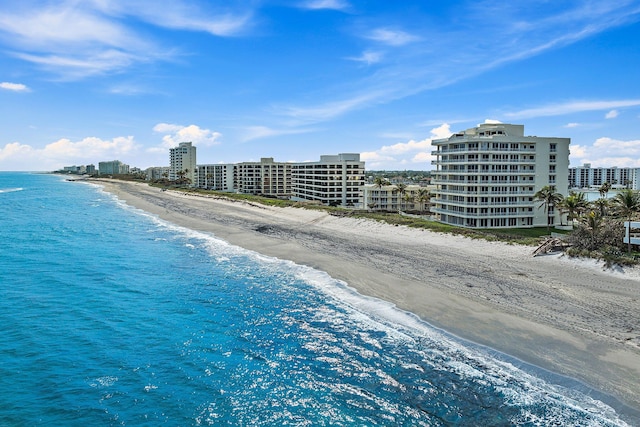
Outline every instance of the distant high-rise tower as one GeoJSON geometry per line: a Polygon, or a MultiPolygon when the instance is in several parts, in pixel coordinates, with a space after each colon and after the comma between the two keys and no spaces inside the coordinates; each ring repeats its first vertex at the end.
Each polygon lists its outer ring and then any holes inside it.
{"type": "Polygon", "coordinates": [[[192,186],[196,186],[197,184],[196,147],[192,145],[192,142],[181,142],[178,147],[170,149],[170,164],[169,179],[175,181],[183,177],[189,179],[192,186]]]}

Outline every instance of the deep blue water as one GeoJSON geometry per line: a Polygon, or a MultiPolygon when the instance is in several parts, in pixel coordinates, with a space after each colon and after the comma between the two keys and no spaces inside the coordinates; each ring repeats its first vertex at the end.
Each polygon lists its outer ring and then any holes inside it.
{"type": "Polygon", "coordinates": [[[179,426],[384,425],[626,425],[617,412],[588,392],[539,376],[487,350],[464,344],[384,302],[363,297],[321,272],[233,247],[212,236],[177,227],[123,205],[94,185],[67,182],[59,176],[0,172],[0,426],[54,425],[58,426],[161,425],[179,426]]]}

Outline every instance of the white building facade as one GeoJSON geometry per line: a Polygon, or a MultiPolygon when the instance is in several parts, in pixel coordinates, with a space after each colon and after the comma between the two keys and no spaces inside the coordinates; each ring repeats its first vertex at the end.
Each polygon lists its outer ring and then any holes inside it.
{"type": "Polygon", "coordinates": [[[198,187],[211,190],[222,191],[234,191],[234,169],[235,165],[231,164],[209,164],[207,165],[198,165],[197,167],[198,187]]]}
{"type": "Polygon", "coordinates": [[[190,180],[192,186],[196,186],[197,180],[196,147],[192,145],[192,142],[181,142],[178,147],[172,148],[170,150],[170,163],[169,180],[174,181],[178,180],[182,175],[190,180]]]}
{"type": "Polygon", "coordinates": [[[612,167],[606,168],[600,167],[596,168],[592,168],[590,163],[586,163],[580,167],[574,167],[569,169],[569,184],[570,188],[579,189],[586,189],[599,187],[605,183],[609,184],[614,188],[629,188],[637,190],[640,189],[640,168],[624,168],[612,167]]]}
{"type": "Polygon", "coordinates": [[[566,196],[568,192],[569,138],[524,136],[524,126],[509,124],[487,124],[452,134],[449,138],[433,140],[432,144],[436,149],[431,153],[437,158],[432,162],[437,168],[432,174],[436,188],[432,191],[431,212],[441,222],[458,226],[474,228],[496,228],[544,226],[560,222],[560,212],[552,205],[547,213],[540,206],[541,202],[534,200],[534,194],[545,186],[553,186],[558,193],[566,196]]]}
{"type": "Polygon", "coordinates": [[[98,171],[99,175],[108,175],[125,174],[129,174],[129,165],[125,164],[117,160],[111,161],[99,162],[99,167],[98,171]]]}
{"type": "Polygon", "coordinates": [[[302,201],[317,201],[327,205],[341,205],[345,207],[353,207],[358,205],[361,188],[365,185],[365,162],[360,160],[360,154],[354,153],[342,153],[337,155],[322,155],[319,162],[293,163],[291,173],[291,185],[292,199],[302,201]]]}

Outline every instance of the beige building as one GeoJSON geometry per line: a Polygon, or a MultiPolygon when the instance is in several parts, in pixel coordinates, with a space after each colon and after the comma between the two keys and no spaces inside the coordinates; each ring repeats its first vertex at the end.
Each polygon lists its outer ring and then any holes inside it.
{"type": "Polygon", "coordinates": [[[237,192],[283,198],[289,198],[291,195],[291,177],[292,163],[274,162],[273,158],[262,158],[260,162],[246,162],[235,164],[233,176],[234,188],[237,192]]]}
{"type": "Polygon", "coordinates": [[[360,154],[354,153],[343,153],[336,155],[322,155],[319,162],[292,163],[291,176],[292,181],[291,188],[292,200],[309,201],[317,201],[327,205],[341,205],[347,207],[358,205],[360,191],[365,182],[364,161],[360,161],[360,154]]]}
{"type": "Polygon", "coordinates": [[[396,185],[387,185],[379,186],[371,184],[367,184],[361,187],[360,199],[358,207],[365,209],[384,211],[428,211],[430,203],[428,199],[422,201],[420,195],[424,193],[430,192],[426,187],[415,185],[407,185],[403,193],[401,193],[396,185]]]}
{"type": "Polygon", "coordinates": [[[432,153],[437,159],[432,162],[437,169],[432,173],[436,187],[433,194],[431,210],[437,220],[452,225],[475,228],[526,227],[543,226],[560,223],[560,212],[552,206],[547,213],[534,198],[534,194],[545,186],[554,186],[556,191],[564,195],[568,193],[569,138],[524,136],[524,126],[509,124],[482,124],[477,127],[458,132],[447,138],[431,141],[435,149],[432,153]]]}

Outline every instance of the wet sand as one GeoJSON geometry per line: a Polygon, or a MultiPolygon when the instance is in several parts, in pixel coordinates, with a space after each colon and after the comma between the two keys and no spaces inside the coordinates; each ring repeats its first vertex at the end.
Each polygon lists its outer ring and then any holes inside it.
{"type": "Polygon", "coordinates": [[[534,248],[473,239],[390,225],[368,220],[332,216],[325,212],[296,208],[279,208],[160,190],[141,183],[99,180],[95,182],[127,203],[175,224],[212,234],[232,244],[267,255],[289,260],[327,272],[333,277],[347,283],[362,294],[386,300],[436,326],[465,339],[487,346],[534,365],[577,379],[611,396],[640,411],[640,270],[635,268],[624,270],[605,270],[595,262],[574,260],[557,255],[532,257],[534,248]]]}

